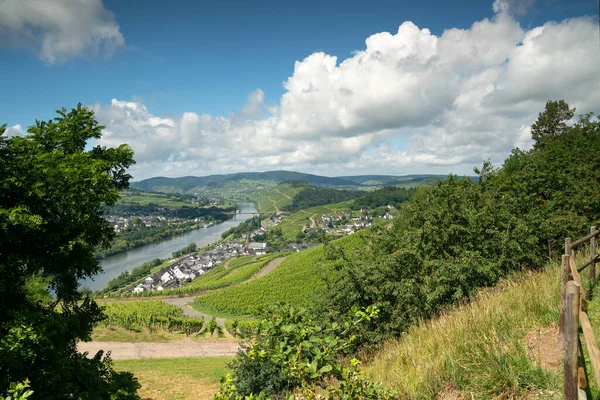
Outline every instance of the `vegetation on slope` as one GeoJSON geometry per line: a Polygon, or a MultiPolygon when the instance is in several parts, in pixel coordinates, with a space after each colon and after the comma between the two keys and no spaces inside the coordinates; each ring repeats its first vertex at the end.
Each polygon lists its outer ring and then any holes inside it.
{"type": "Polygon", "coordinates": [[[140,190],[156,192],[176,192],[201,193],[228,186],[231,192],[242,192],[246,186],[252,186],[256,182],[264,186],[270,187],[282,182],[292,180],[298,180],[306,182],[313,185],[328,186],[353,186],[356,184],[348,180],[308,174],[290,171],[270,171],[261,173],[251,172],[247,172],[222,175],[213,175],[202,177],[197,177],[191,176],[176,178],[156,177],[132,183],[132,186],[140,190]]]}
{"type": "Polygon", "coordinates": [[[290,204],[287,204],[281,207],[283,210],[291,212],[300,210],[321,205],[330,204],[348,201],[364,195],[364,193],[356,191],[341,190],[319,187],[309,186],[300,182],[292,182],[291,185],[301,188],[304,187],[304,189],[297,193],[292,199],[290,204]]]}
{"type": "MultiPolygon", "coordinates": [[[[335,243],[325,246],[320,257],[332,271],[322,297],[321,307],[313,311],[316,317],[328,321],[341,321],[351,310],[375,305],[379,310],[378,319],[366,321],[354,335],[353,350],[375,348],[386,339],[399,336],[423,320],[438,316],[445,309],[475,295],[480,288],[496,285],[503,277],[523,269],[538,270],[554,255],[558,256],[563,247],[557,245],[566,236],[581,236],[600,219],[600,198],[597,194],[597,183],[600,176],[600,161],[595,155],[600,151],[600,123],[592,121],[590,116],[583,116],[573,127],[567,127],[559,116],[547,115],[555,112],[550,101],[534,127],[541,133],[533,150],[526,152],[516,149],[506,161],[503,168],[495,169],[486,161],[481,169],[475,169],[480,179],[450,177],[433,186],[419,188],[411,199],[403,204],[392,226],[372,229],[369,236],[358,246],[345,248],[335,243]],[[544,126],[545,121],[550,121],[556,126],[544,126]]],[[[551,387],[553,378],[539,368],[531,367],[521,351],[509,364],[514,368],[495,380],[505,382],[497,385],[492,380],[480,384],[465,376],[482,396],[509,388],[515,391],[532,389],[518,386],[519,380],[529,382],[532,386],[551,387]],[[506,382],[517,382],[517,386],[507,386],[506,382]]],[[[490,337],[492,346],[480,348],[484,358],[495,354],[501,362],[503,346],[512,346],[501,337],[490,337]]],[[[199,305],[226,309],[225,298],[199,298],[199,305]]],[[[276,351],[268,352],[263,367],[277,361],[276,351]]],[[[237,382],[241,382],[247,370],[243,366],[236,369],[237,382]]],[[[460,367],[471,360],[447,359],[460,367]]],[[[231,312],[244,307],[240,305],[226,311],[231,312]]],[[[548,319],[557,316],[545,313],[548,319]]],[[[273,299],[259,299],[267,303],[273,299]]],[[[317,260],[306,260],[309,265],[317,260]]]]}
{"type": "MultiPolygon", "coordinates": [[[[325,259],[324,246],[319,246],[313,248],[290,254],[284,260],[277,268],[262,278],[233,287],[215,291],[209,294],[198,297],[193,304],[198,310],[216,314],[239,315],[250,315],[259,316],[266,305],[275,304],[283,302],[298,307],[307,307],[324,300],[325,279],[335,272],[325,259]]],[[[364,231],[335,241],[340,248],[358,248],[368,234],[364,231]]]]}
{"type": "Polygon", "coordinates": [[[363,209],[369,209],[391,205],[391,206],[398,207],[404,202],[408,200],[415,192],[414,188],[407,189],[402,187],[389,186],[374,191],[363,194],[352,202],[352,209],[356,210],[363,209]]]}
{"type": "Polygon", "coordinates": [[[388,387],[398,388],[406,399],[429,399],[448,394],[454,394],[455,398],[470,398],[473,393],[480,399],[505,398],[524,398],[533,391],[543,398],[550,398],[552,390],[558,391],[561,386],[558,372],[545,369],[540,364],[539,348],[528,349],[526,335],[554,326],[554,329],[549,329],[551,337],[558,338],[555,325],[558,320],[560,291],[560,279],[559,268],[555,265],[543,273],[519,273],[509,279],[504,280],[495,288],[481,291],[472,301],[431,321],[414,326],[398,339],[390,340],[376,356],[367,369],[375,379],[380,380],[388,387]]]}
{"type": "Polygon", "coordinates": [[[256,203],[259,212],[274,213],[278,210],[280,210],[291,203],[293,198],[299,193],[309,187],[306,183],[300,185],[293,183],[283,183],[268,189],[257,191],[247,197],[256,203]]]}

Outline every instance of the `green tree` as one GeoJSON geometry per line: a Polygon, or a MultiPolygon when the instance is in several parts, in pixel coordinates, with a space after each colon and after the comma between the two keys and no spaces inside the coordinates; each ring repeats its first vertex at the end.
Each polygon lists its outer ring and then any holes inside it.
{"type": "Polygon", "coordinates": [[[78,288],[80,278],[95,276],[101,269],[94,257],[94,249],[99,246],[109,246],[114,235],[112,228],[102,216],[104,205],[113,206],[119,197],[119,191],[128,187],[130,178],[126,171],[134,163],[132,150],[125,144],[113,149],[87,143],[91,140],[100,139],[103,127],[96,122],[92,111],[80,105],[69,111],[63,108],[54,120],[36,122],[24,137],[5,137],[5,125],[0,128],[0,392],[4,392],[12,383],[30,380],[31,390],[42,395],[44,399],[136,399],[139,385],[130,373],[117,373],[112,369],[110,358],[100,352],[90,359],[77,351],[76,345],[79,340],[89,340],[94,324],[103,319],[101,307],[87,298],[83,300],[78,288]],[[45,301],[40,293],[40,282],[44,282],[44,289],[54,294],[54,301],[45,301]],[[31,289],[31,280],[37,280],[36,289],[31,289]]]}
{"type": "Polygon", "coordinates": [[[540,148],[544,146],[546,141],[546,138],[562,134],[567,128],[566,122],[570,120],[574,116],[575,108],[570,109],[568,104],[564,100],[554,101],[549,100],[546,104],[544,111],[540,113],[538,119],[531,127],[531,133],[532,137],[535,141],[534,148],[540,148]]]}
{"type": "Polygon", "coordinates": [[[216,329],[217,331],[218,325],[215,317],[214,316],[209,320],[207,328],[210,333],[212,337],[214,333],[216,329]]]}

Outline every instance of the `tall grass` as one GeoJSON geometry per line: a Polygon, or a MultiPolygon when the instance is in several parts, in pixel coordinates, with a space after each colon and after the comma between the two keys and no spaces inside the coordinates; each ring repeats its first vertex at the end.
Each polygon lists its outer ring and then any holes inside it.
{"type": "Polygon", "coordinates": [[[481,291],[472,301],[429,322],[424,322],[408,331],[400,339],[388,342],[367,368],[373,379],[381,380],[386,386],[397,388],[407,399],[429,399],[438,397],[487,399],[496,398],[550,398],[558,395],[562,384],[558,374],[544,369],[529,355],[525,338],[528,332],[555,324],[559,317],[560,283],[560,268],[556,264],[548,267],[546,271],[537,273],[519,273],[503,281],[494,288],[481,291]],[[450,390],[452,395],[444,394],[450,390]]]}

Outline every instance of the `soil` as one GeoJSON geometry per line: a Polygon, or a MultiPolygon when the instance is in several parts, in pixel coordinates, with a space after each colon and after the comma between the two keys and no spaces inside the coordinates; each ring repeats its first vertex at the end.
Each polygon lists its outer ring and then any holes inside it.
{"type": "Polygon", "coordinates": [[[556,325],[551,326],[550,328],[538,329],[529,332],[526,336],[526,340],[528,347],[530,357],[537,363],[544,368],[556,372],[560,366],[563,355],[563,350],[559,340],[558,329],[556,325]]]}
{"type": "Polygon", "coordinates": [[[111,358],[115,360],[128,359],[167,358],[190,358],[234,356],[239,349],[239,343],[234,341],[226,340],[205,340],[201,341],[182,340],[165,343],[155,343],[145,342],[137,343],[115,342],[80,342],[77,349],[81,352],[88,352],[88,358],[93,357],[98,351],[102,350],[111,352],[111,358]]]}

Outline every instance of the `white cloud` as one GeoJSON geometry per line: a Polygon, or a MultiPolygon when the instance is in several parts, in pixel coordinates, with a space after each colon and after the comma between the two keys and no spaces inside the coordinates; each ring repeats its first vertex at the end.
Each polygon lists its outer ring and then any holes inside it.
{"type": "Polygon", "coordinates": [[[17,136],[24,136],[26,133],[25,129],[19,124],[9,127],[7,127],[4,136],[8,137],[17,136]]]}
{"type": "Polygon", "coordinates": [[[0,46],[33,48],[41,60],[48,64],[60,63],[73,58],[92,55],[112,56],[118,47],[123,46],[125,42],[123,37],[112,13],[104,7],[102,0],[1,0],[0,5],[0,46]]]}
{"type": "Polygon", "coordinates": [[[440,37],[409,22],[402,23],[396,33],[379,33],[366,38],[366,47],[341,63],[334,55],[317,52],[295,63],[293,72],[283,85],[286,91],[277,105],[265,106],[265,94],[259,89],[250,94],[240,112],[218,117],[189,111],[169,118],[156,117],[141,103],[113,100],[109,106],[97,105],[98,118],[107,128],[104,144],[131,143],[139,163],[133,173],[137,179],[155,175],[180,175],[283,168],[330,174],[358,172],[381,173],[439,172],[471,173],[473,166],[490,157],[495,164],[501,163],[513,147],[531,147],[529,128],[548,99],[565,99],[580,112],[600,111],[600,80],[597,73],[600,62],[597,39],[597,25],[589,18],[572,19],[525,30],[502,8],[495,17],[476,22],[468,29],[447,29],[440,37]]]}

